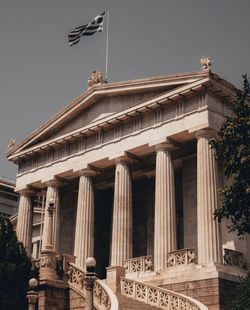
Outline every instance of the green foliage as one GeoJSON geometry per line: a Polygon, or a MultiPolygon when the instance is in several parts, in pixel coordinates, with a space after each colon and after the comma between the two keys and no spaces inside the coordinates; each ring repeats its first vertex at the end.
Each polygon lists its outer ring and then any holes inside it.
{"type": "Polygon", "coordinates": [[[17,237],[9,220],[0,217],[0,310],[22,310],[27,309],[26,292],[28,288],[28,282],[30,278],[31,266],[31,260],[27,257],[26,252],[22,244],[18,243],[17,237]]]}
{"type": "Polygon", "coordinates": [[[229,307],[229,310],[250,310],[250,274],[249,272],[246,278],[245,278],[237,289],[233,297],[233,301],[231,303],[229,307]]]}
{"type": "Polygon", "coordinates": [[[219,138],[217,141],[214,140],[210,142],[211,146],[215,149],[217,159],[222,160],[224,164],[224,175],[230,180],[229,185],[224,186],[220,191],[221,197],[221,207],[215,212],[214,216],[220,221],[224,218],[230,219],[229,231],[236,231],[238,235],[242,235],[246,233],[250,233],[250,111],[249,102],[250,88],[249,81],[246,75],[243,78],[243,88],[237,92],[237,100],[231,104],[232,116],[226,117],[224,122],[222,125],[218,134],[219,138]]]}

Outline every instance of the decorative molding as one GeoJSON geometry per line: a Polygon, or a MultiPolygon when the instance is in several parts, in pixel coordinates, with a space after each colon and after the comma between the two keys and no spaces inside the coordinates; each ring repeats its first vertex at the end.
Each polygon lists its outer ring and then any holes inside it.
{"type": "Polygon", "coordinates": [[[162,121],[162,109],[158,109],[154,111],[154,123],[155,125],[161,123],[162,121]]]}
{"type": "Polygon", "coordinates": [[[97,131],[96,138],[96,145],[103,144],[104,140],[104,133],[101,129],[98,133],[97,131]]]}
{"type": "Polygon", "coordinates": [[[122,134],[122,127],[120,123],[119,125],[118,125],[114,127],[114,140],[118,140],[117,139],[121,138],[122,134]]]}
{"type": "Polygon", "coordinates": [[[184,109],[184,102],[185,101],[181,100],[177,102],[176,103],[176,118],[178,118],[183,116],[185,112],[184,109]]]}
{"type": "Polygon", "coordinates": [[[134,119],[133,130],[135,132],[140,131],[142,127],[142,117],[140,116],[134,119]]]}

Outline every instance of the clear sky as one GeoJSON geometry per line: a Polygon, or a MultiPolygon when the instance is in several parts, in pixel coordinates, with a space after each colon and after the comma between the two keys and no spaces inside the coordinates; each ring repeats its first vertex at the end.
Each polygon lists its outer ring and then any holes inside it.
{"type": "Polygon", "coordinates": [[[240,85],[242,74],[250,73],[250,16],[250,0],[117,0],[0,0],[0,150],[0,174],[14,178],[16,173],[16,166],[8,162],[5,157],[8,141],[13,137],[19,142],[84,91],[87,87],[87,79],[93,69],[105,72],[105,58],[106,30],[91,37],[83,37],[79,44],[69,48],[66,35],[75,27],[88,23],[92,18],[110,7],[109,57],[108,78],[110,82],[190,71],[200,70],[200,56],[211,56],[214,61],[213,71],[237,86],[240,85]]]}

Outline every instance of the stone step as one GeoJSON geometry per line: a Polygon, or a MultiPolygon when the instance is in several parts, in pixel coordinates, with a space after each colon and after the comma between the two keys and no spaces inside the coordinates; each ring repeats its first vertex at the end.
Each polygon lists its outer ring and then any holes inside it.
{"type": "Polygon", "coordinates": [[[119,293],[116,293],[117,298],[118,300],[119,306],[119,310],[134,310],[138,309],[149,310],[159,310],[159,308],[157,307],[152,306],[140,301],[129,298],[128,298],[124,296],[119,293]]]}

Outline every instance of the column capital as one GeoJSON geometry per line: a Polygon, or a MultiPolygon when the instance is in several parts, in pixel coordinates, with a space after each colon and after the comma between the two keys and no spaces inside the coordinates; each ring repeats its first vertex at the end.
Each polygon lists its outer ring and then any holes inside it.
{"type": "Polygon", "coordinates": [[[172,151],[176,149],[177,147],[177,146],[173,144],[168,142],[163,142],[165,143],[160,143],[155,145],[154,148],[156,152],[159,151],[172,151]]]}
{"type": "Polygon", "coordinates": [[[94,177],[100,173],[98,171],[91,168],[85,168],[80,170],[79,169],[78,174],[79,176],[94,177]]]}
{"type": "Polygon", "coordinates": [[[126,155],[118,157],[115,160],[116,165],[119,164],[126,164],[128,165],[136,162],[136,159],[133,158],[126,155]]]}
{"type": "Polygon", "coordinates": [[[212,129],[206,128],[207,129],[202,129],[195,132],[195,135],[196,139],[202,138],[213,139],[217,139],[217,131],[216,131],[212,129]]]}
{"type": "Polygon", "coordinates": [[[21,196],[29,197],[35,195],[35,192],[32,190],[28,188],[26,188],[24,189],[18,190],[17,193],[19,193],[20,197],[21,196]]]}
{"type": "Polygon", "coordinates": [[[63,185],[64,184],[56,179],[53,179],[46,182],[47,187],[48,186],[59,187],[63,185]]]}

